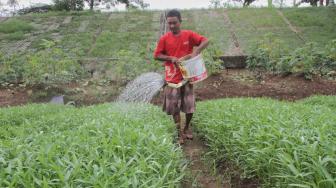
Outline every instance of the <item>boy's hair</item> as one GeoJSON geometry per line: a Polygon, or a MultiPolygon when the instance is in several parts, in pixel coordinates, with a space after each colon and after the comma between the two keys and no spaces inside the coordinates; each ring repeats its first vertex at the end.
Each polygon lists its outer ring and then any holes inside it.
{"type": "Polygon", "coordinates": [[[169,17],[177,17],[180,22],[182,22],[181,14],[178,10],[174,9],[169,11],[168,12],[166,16],[166,18],[169,17]]]}

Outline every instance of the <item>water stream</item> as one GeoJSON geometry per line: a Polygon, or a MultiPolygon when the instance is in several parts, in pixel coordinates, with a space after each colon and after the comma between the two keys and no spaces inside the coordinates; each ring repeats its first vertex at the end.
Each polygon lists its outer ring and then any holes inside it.
{"type": "Polygon", "coordinates": [[[145,73],[141,75],[134,80],[132,82],[128,83],[126,87],[116,101],[121,102],[142,102],[149,103],[153,97],[157,94],[164,85],[165,83],[163,76],[159,73],[149,72],[150,73],[145,73]]]}

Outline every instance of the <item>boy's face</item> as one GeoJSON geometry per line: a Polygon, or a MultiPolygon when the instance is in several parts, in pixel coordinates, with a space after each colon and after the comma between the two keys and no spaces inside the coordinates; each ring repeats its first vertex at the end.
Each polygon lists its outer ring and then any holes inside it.
{"type": "Polygon", "coordinates": [[[167,17],[167,23],[171,32],[174,32],[172,33],[177,34],[180,30],[180,26],[181,24],[178,18],[176,17],[167,17]]]}

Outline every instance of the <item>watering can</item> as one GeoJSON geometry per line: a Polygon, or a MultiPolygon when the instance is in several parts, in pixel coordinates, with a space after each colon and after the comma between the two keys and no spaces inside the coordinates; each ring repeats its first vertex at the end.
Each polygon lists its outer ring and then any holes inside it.
{"type": "Polygon", "coordinates": [[[178,88],[189,82],[189,83],[194,84],[199,82],[202,81],[207,78],[207,71],[201,54],[198,55],[192,58],[190,55],[188,55],[181,58],[180,59],[181,63],[179,65],[184,80],[177,84],[171,83],[167,83],[167,85],[174,88],[178,88]]]}

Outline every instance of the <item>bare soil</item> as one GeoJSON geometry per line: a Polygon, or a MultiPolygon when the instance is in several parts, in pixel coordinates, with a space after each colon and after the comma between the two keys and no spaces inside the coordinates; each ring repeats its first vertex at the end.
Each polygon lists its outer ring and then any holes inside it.
{"type": "MultiPolygon", "coordinates": [[[[275,99],[293,101],[308,97],[312,95],[336,95],[336,81],[315,78],[312,80],[307,80],[300,76],[295,75],[285,76],[280,76],[266,75],[261,78],[257,78],[252,72],[244,69],[233,70],[226,70],[217,75],[213,75],[204,81],[196,85],[195,90],[196,100],[199,101],[222,98],[245,97],[267,97],[275,99]]],[[[70,83],[47,88],[42,86],[34,87],[18,87],[16,86],[0,88],[0,107],[26,104],[29,102],[45,102],[51,99],[53,94],[63,95],[67,98],[76,102],[81,105],[91,105],[115,100],[122,87],[127,83],[118,83],[98,84],[88,81],[88,83],[70,83]]],[[[162,105],[162,92],[153,99],[152,103],[158,105],[162,105]]]]}
{"type": "MultiPolygon", "coordinates": [[[[294,101],[314,95],[336,95],[336,81],[332,80],[327,80],[320,78],[315,78],[312,80],[306,80],[304,77],[296,75],[283,76],[265,75],[260,78],[256,77],[252,72],[245,69],[230,69],[211,76],[204,81],[196,85],[195,89],[196,101],[200,101],[223,98],[250,97],[266,97],[281,100],[294,101]]],[[[153,100],[153,104],[161,105],[162,103],[163,93],[159,93],[161,94],[153,100]]]]}

